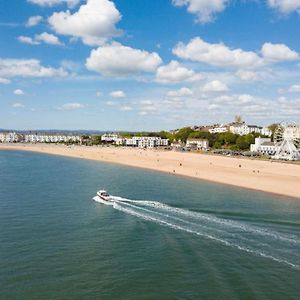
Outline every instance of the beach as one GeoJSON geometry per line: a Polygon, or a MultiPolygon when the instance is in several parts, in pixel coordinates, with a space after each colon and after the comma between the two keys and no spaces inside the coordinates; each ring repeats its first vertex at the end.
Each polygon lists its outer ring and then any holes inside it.
{"type": "Polygon", "coordinates": [[[77,158],[101,161],[148,169],[165,172],[174,175],[180,175],[244,188],[257,190],[300,199],[300,165],[270,161],[264,161],[252,159],[228,157],[195,153],[187,153],[171,151],[130,148],[116,147],[96,147],[55,145],[47,144],[0,144],[0,150],[17,150],[37,152],[48,154],[67,156],[77,158]]]}

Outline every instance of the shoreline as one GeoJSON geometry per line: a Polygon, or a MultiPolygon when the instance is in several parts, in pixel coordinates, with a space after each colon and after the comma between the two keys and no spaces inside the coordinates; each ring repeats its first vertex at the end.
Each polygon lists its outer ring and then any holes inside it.
{"type": "Polygon", "coordinates": [[[132,148],[126,148],[73,146],[46,144],[0,144],[0,150],[15,150],[35,152],[85,159],[100,161],[165,172],[174,175],[186,176],[192,178],[254,190],[284,196],[300,199],[300,165],[269,161],[264,161],[242,158],[228,157],[195,153],[186,153],[170,151],[132,148]]]}

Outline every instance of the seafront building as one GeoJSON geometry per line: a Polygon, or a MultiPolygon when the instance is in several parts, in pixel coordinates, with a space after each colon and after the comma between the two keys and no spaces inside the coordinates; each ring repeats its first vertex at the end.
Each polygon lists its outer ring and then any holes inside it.
{"type": "Polygon", "coordinates": [[[169,145],[169,140],[167,139],[163,139],[160,137],[149,137],[141,136],[143,137],[134,136],[134,137],[125,139],[125,145],[127,146],[143,148],[150,148],[161,147],[165,147],[169,145]]]}
{"type": "Polygon", "coordinates": [[[267,136],[271,136],[272,134],[271,130],[270,129],[266,127],[262,127],[255,125],[248,125],[245,123],[234,123],[229,126],[229,131],[235,134],[240,135],[246,135],[250,133],[256,133],[261,134],[267,136]]]}
{"type": "Polygon", "coordinates": [[[270,138],[265,138],[257,137],[259,138],[255,138],[255,144],[251,144],[250,147],[250,151],[266,155],[270,155],[271,156],[275,154],[278,148],[274,142],[273,141],[272,143],[270,138]]]}
{"type": "Polygon", "coordinates": [[[0,133],[0,142],[5,143],[13,143],[22,141],[22,136],[14,132],[4,132],[0,133]]]}
{"type": "Polygon", "coordinates": [[[119,135],[112,133],[105,133],[107,134],[103,134],[101,137],[101,141],[104,142],[111,142],[109,143],[117,142],[121,137],[119,135]]]}
{"type": "Polygon", "coordinates": [[[124,138],[116,134],[106,133],[101,136],[101,140],[102,142],[111,143],[120,146],[136,147],[143,148],[147,148],[164,147],[169,145],[169,140],[167,139],[163,139],[160,137],[137,136],[135,136],[128,138],[124,138]]]}
{"type": "Polygon", "coordinates": [[[7,133],[2,132],[1,134],[0,132],[0,142],[5,143],[14,143],[18,142],[31,143],[49,143],[70,142],[76,142],[80,143],[81,141],[81,136],[77,135],[57,135],[35,134],[18,134],[14,132],[5,132],[7,133]]]}
{"type": "Polygon", "coordinates": [[[188,149],[195,150],[208,150],[209,146],[209,141],[206,139],[187,139],[186,146],[188,149]]]}

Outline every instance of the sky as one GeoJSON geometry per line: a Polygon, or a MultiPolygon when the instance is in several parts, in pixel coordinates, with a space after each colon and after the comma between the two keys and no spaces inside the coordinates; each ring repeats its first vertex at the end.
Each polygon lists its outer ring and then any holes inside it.
{"type": "Polygon", "coordinates": [[[248,124],[268,125],[275,122],[288,121],[300,122],[300,0],[99,0],[11,0],[0,2],[0,128],[21,129],[74,129],[148,131],[173,129],[188,126],[231,122],[236,115],[240,115],[248,124]]]}

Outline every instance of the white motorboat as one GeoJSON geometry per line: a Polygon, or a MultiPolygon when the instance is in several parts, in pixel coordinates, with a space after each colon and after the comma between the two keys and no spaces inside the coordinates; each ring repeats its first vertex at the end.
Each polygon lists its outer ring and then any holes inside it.
{"type": "Polygon", "coordinates": [[[111,196],[104,190],[99,190],[97,193],[97,194],[93,199],[98,202],[102,203],[106,205],[113,205],[114,203],[114,202],[111,196]]]}

